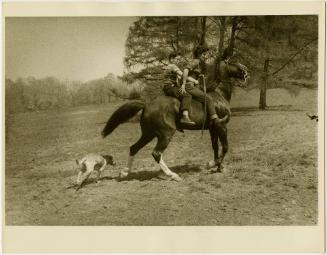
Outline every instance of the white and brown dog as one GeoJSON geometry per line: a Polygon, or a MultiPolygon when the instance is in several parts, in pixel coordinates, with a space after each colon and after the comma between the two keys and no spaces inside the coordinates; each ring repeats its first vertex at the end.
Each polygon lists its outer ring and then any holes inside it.
{"type": "Polygon", "coordinates": [[[103,171],[107,165],[115,165],[115,163],[112,156],[110,155],[101,155],[93,153],[91,153],[86,155],[81,159],[76,161],[77,164],[80,168],[77,178],[76,184],[78,185],[77,189],[79,189],[85,180],[90,176],[93,171],[97,171],[97,175],[96,180],[97,184],[99,181],[99,179],[103,171]]]}

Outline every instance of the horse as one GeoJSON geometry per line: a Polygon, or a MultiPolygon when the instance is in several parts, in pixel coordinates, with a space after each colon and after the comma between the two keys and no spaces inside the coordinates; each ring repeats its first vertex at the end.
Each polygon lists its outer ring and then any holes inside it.
{"type": "Polygon", "coordinates": [[[159,165],[162,171],[173,180],[178,181],[182,180],[180,176],[169,169],[163,159],[163,154],[176,131],[189,130],[200,130],[203,128],[209,130],[210,134],[212,147],[214,154],[214,159],[208,162],[207,166],[209,170],[218,167],[212,172],[221,172],[222,162],[228,150],[227,128],[226,125],[229,121],[231,115],[230,104],[233,86],[232,78],[243,82],[239,84],[245,84],[248,78],[247,68],[239,63],[231,63],[227,61],[217,60],[211,67],[212,71],[203,79],[209,83],[214,84],[212,91],[208,91],[207,95],[212,97],[219,120],[215,125],[211,124],[202,103],[192,100],[190,117],[196,124],[192,126],[179,123],[180,115],[180,101],[175,98],[167,96],[160,96],[148,103],[142,101],[136,100],[128,102],[119,107],[110,117],[101,133],[103,138],[107,137],[110,134],[121,124],[125,122],[142,110],[140,123],[142,134],[138,141],[130,147],[128,162],[127,167],[122,170],[119,177],[123,179],[132,171],[132,167],[135,156],[138,152],[142,148],[156,137],[158,142],[152,152],[152,156],[159,165]],[[219,157],[219,140],[222,147],[221,155],[219,157]]]}

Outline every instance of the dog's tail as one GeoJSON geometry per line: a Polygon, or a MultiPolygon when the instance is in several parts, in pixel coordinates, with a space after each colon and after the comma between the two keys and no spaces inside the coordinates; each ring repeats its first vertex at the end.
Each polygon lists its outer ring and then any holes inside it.
{"type": "Polygon", "coordinates": [[[145,108],[145,103],[141,101],[133,101],[126,103],[121,106],[112,114],[102,132],[101,133],[102,137],[104,138],[113,132],[118,126],[134,116],[135,115],[141,110],[145,108]]]}

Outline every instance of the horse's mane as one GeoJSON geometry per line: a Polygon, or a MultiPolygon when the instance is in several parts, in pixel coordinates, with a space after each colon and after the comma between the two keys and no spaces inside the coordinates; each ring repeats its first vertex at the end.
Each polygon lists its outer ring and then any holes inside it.
{"type": "Polygon", "coordinates": [[[220,75],[221,77],[220,72],[219,64],[221,60],[221,57],[219,56],[217,56],[214,61],[213,66],[214,64],[214,71],[213,69],[214,75],[213,73],[214,77],[214,79],[217,83],[218,81],[219,83],[220,75]]]}
{"type": "Polygon", "coordinates": [[[231,82],[227,84],[223,82],[222,81],[222,77],[223,75],[219,67],[219,65],[222,60],[223,59],[219,56],[217,57],[216,57],[212,63],[207,64],[206,73],[206,77],[207,91],[210,92],[215,92],[221,96],[225,95],[226,99],[229,100],[231,95],[234,90],[234,87],[232,82],[231,82]]]}
{"type": "Polygon", "coordinates": [[[206,78],[206,82],[207,90],[208,92],[215,91],[215,90],[218,86],[219,82],[218,80],[217,67],[217,59],[215,59],[212,63],[208,63],[206,64],[206,68],[204,73],[206,78]]]}

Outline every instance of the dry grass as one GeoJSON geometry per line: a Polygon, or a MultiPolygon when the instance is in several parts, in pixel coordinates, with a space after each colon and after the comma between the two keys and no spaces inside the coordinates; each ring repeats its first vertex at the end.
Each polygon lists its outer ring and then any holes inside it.
{"type": "Polygon", "coordinates": [[[238,90],[232,101],[233,116],[229,125],[229,136],[230,150],[225,159],[225,168],[223,173],[211,174],[205,169],[205,163],[213,157],[208,132],[202,140],[200,132],[188,131],[176,134],[165,154],[165,160],[172,170],[178,172],[184,181],[180,183],[168,180],[159,170],[157,165],[150,155],[155,142],[154,140],[136,155],[135,171],[127,181],[118,182],[116,178],[120,169],[125,166],[129,147],[140,135],[138,123],[128,123],[121,126],[109,137],[104,140],[99,136],[103,124],[120,103],[103,106],[81,107],[65,111],[16,114],[6,119],[8,128],[6,140],[5,198],[6,225],[13,225],[312,225],[317,223],[317,124],[306,117],[305,112],[316,112],[316,91],[303,89],[297,98],[277,89],[268,92],[268,105],[273,106],[266,111],[257,111],[258,91],[246,93],[238,90]],[[95,184],[92,177],[85,187],[76,192],[72,189],[65,189],[76,179],[75,159],[89,152],[108,153],[113,155],[117,163],[116,168],[108,167],[100,184],[95,184]]]}

